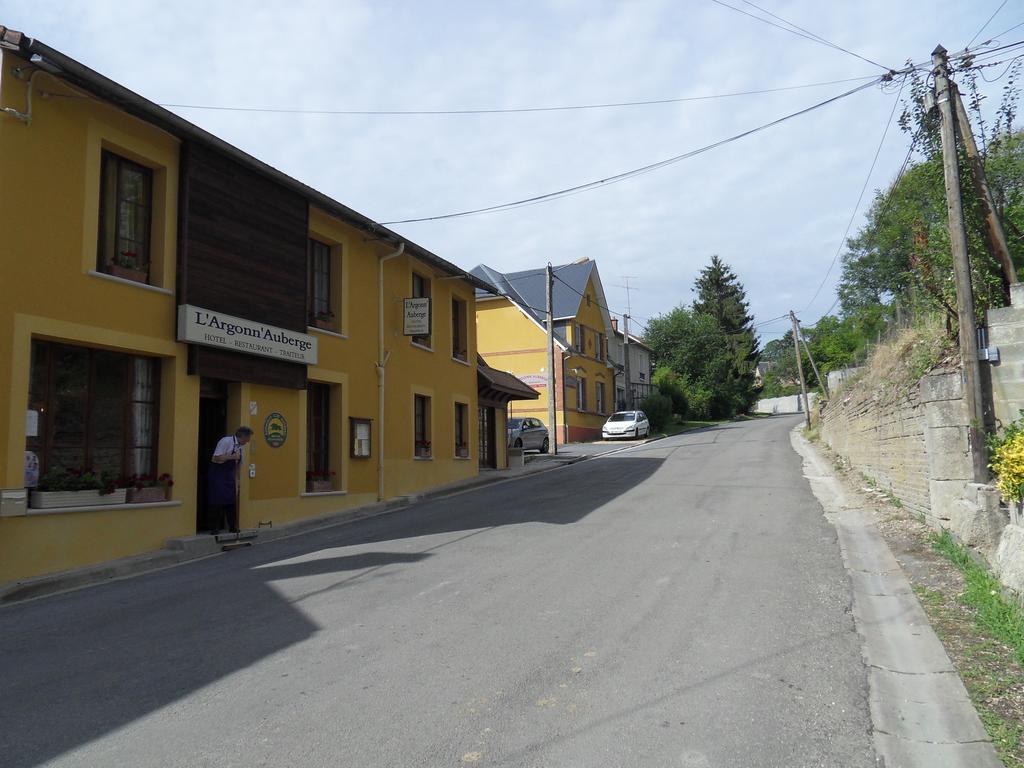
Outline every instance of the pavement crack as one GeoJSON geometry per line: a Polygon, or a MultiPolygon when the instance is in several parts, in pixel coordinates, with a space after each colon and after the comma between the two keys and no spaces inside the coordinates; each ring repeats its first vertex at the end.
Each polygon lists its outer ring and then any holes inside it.
{"type": "Polygon", "coordinates": [[[955,675],[959,674],[953,669],[948,669],[919,672],[913,672],[893,669],[875,664],[866,664],[867,667],[894,674],[910,676],[947,675],[951,674],[955,675]]]}
{"type": "Polygon", "coordinates": [[[947,740],[933,740],[910,738],[906,736],[875,727],[875,733],[891,737],[906,742],[918,744],[926,744],[946,746],[958,745],[981,744],[988,744],[992,742],[988,739],[947,740]]]}

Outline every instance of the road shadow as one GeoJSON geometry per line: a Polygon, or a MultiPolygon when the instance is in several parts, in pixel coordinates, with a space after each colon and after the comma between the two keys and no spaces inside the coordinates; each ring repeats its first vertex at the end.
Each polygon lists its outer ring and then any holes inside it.
{"type": "Polygon", "coordinates": [[[62,756],[71,761],[70,752],[190,697],[189,706],[217,706],[204,698],[203,689],[256,664],[281,664],[286,672],[295,650],[284,653],[320,630],[293,601],[283,597],[272,582],[313,576],[329,582],[301,599],[361,583],[368,577],[387,578],[393,569],[409,569],[431,557],[443,556],[444,547],[500,526],[528,524],[571,525],[653,475],[664,462],[661,458],[624,456],[603,458],[402,508],[392,513],[320,530],[129,579],[2,608],[0,616],[0,761],[5,768],[30,768],[62,756]],[[349,555],[338,549],[461,531],[456,538],[431,543],[419,552],[389,552],[385,546],[349,555]]]}

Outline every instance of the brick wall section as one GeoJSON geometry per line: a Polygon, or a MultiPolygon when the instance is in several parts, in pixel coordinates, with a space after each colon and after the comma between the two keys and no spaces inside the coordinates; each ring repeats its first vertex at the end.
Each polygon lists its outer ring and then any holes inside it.
{"type": "Polygon", "coordinates": [[[823,414],[821,432],[823,441],[835,452],[850,462],[853,468],[874,481],[878,487],[894,494],[904,506],[915,513],[930,515],[929,461],[925,448],[926,417],[918,386],[909,391],[884,401],[874,393],[856,389],[841,393],[829,403],[823,414]]]}

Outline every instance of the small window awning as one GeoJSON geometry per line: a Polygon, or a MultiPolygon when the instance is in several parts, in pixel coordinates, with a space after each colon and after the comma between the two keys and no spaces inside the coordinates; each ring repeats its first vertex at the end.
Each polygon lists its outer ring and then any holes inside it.
{"type": "Polygon", "coordinates": [[[481,405],[503,406],[512,400],[535,400],[539,398],[539,393],[512,374],[492,368],[478,354],[477,358],[478,388],[478,398],[481,405]]]}

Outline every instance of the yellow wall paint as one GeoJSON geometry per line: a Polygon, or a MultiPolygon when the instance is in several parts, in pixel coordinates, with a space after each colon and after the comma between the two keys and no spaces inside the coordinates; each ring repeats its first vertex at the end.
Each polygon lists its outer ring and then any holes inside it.
{"type": "MultiPolygon", "coordinates": [[[[31,126],[0,115],[0,146],[5,178],[18,179],[18,184],[0,184],[0,227],[4,243],[0,258],[0,395],[0,425],[0,489],[22,488],[31,340],[37,338],[157,357],[162,360],[157,471],[174,475],[172,506],[0,517],[0,583],[153,550],[170,538],[195,534],[199,379],[187,374],[187,347],[176,342],[176,277],[179,140],[94,98],[36,98],[31,126]],[[153,287],[127,282],[96,272],[101,154],[105,147],[154,169],[153,287]]],[[[256,464],[256,477],[241,476],[241,524],[248,528],[269,520],[278,524],[348,509],[377,500],[377,435],[385,430],[385,498],[391,498],[474,476],[478,470],[475,290],[466,280],[451,278],[407,254],[384,263],[385,348],[391,353],[386,370],[385,424],[378,424],[377,361],[377,259],[392,249],[315,207],[310,209],[310,235],[329,243],[338,268],[332,301],[341,309],[332,330],[307,329],[318,338],[319,363],[309,368],[309,380],[332,385],[331,464],[339,476],[336,494],[306,494],[306,392],[243,383],[229,385],[228,428],[247,423],[255,432],[245,464],[256,464]],[[402,299],[410,295],[413,269],[430,278],[433,303],[432,350],[423,350],[402,334],[402,299]],[[413,461],[412,390],[433,393],[433,459],[413,461]],[[467,303],[468,361],[452,359],[452,296],[467,303]],[[372,419],[372,457],[350,457],[350,417],[372,419]],[[454,402],[467,403],[469,460],[454,456],[454,402]],[[284,414],[289,426],[287,442],[278,449],[266,445],[262,423],[272,410],[284,414]]],[[[0,104],[25,104],[25,82],[10,76],[11,67],[27,64],[3,51],[0,104]]],[[[36,88],[72,96],[74,91],[46,73],[36,78],[36,88]]]]}
{"type": "MultiPolygon", "coordinates": [[[[476,314],[480,352],[492,367],[521,376],[547,376],[546,332],[506,298],[479,301],[476,314]]],[[[583,376],[587,389],[587,411],[578,411],[576,388],[569,386],[564,387],[565,398],[557,397],[558,425],[598,430],[614,407],[614,371],[606,360],[597,360],[596,340],[580,352],[562,349],[556,344],[556,355],[561,355],[566,378],[583,376]],[[596,382],[605,383],[605,400],[603,412],[596,412],[596,382]],[[571,373],[574,368],[579,370],[579,374],[571,373]]],[[[584,293],[591,297],[590,306],[582,298],[577,313],[570,324],[577,323],[590,328],[589,338],[594,339],[594,333],[607,333],[594,282],[590,280],[584,293]]],[[[512,401],[510,411],[513,416],[535,416],[548,423],[548,394],[546,386],[536,386],[541,397],[536,401],[512,401]]],[[[568,334],[570,343],[575,344],[573,329],[568,334]]]]}

